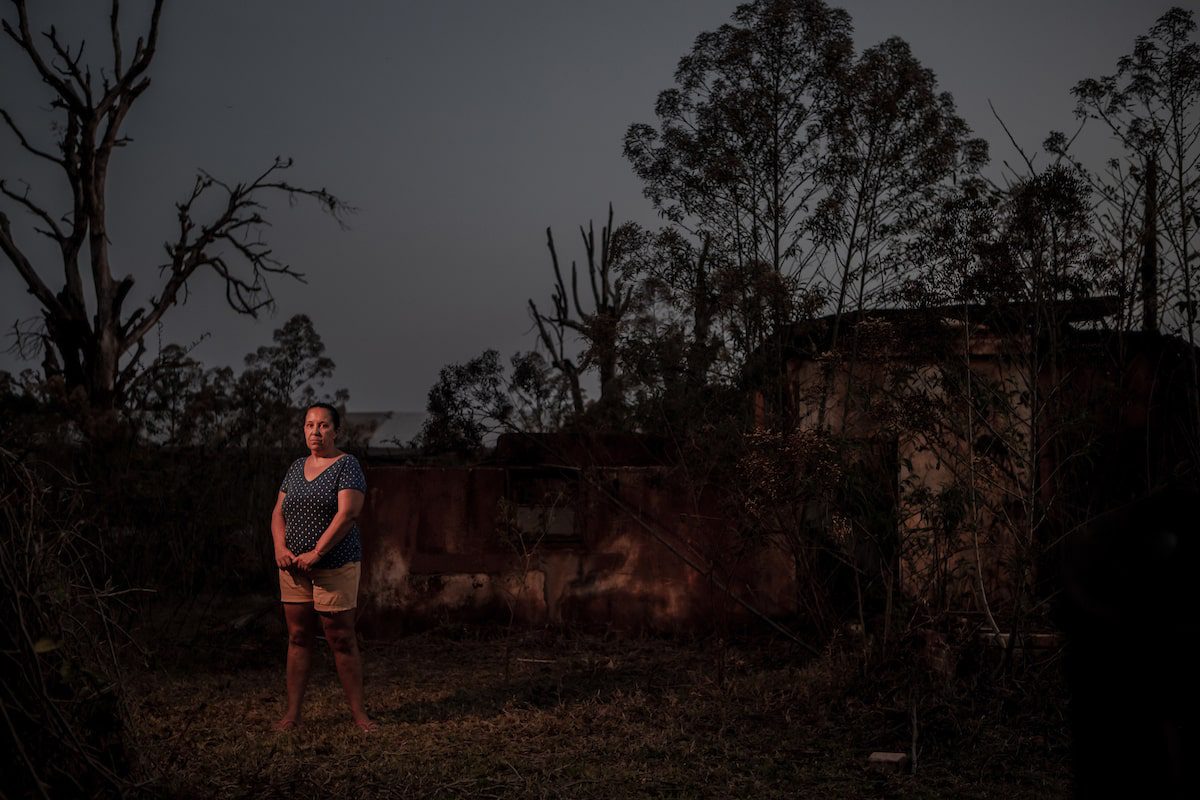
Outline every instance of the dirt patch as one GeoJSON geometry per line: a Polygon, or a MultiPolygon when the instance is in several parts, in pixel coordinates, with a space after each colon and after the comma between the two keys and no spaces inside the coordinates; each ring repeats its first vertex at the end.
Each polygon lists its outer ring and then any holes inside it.
{"type": "Polygon", "coordinates": [[[711,642],[624,641],[542,634],[503,635],[454,627],[389,642],[366,642],[363,647],[369,710],[381,726],[373,735],[353,729],[327,652],[315,661],[303,728],[283,735],[269,731],[283,708],[283,637],[271,626],[266,638],[228,636],[225,648],[196,646],[139,675],[132,693],[135,747],[148,790],[174,797],[616,798],[935,797],[1049,798],[1069,795],[1068,748],[1060,692],[1053,674],[1038,675],[1036,684],[993,686],[929,696],[927,690],[866,677],[854,658],[833,652],[815,661],[770,640],[717,649],[711,642]],[[866,769],[871,750],[911,750],[915,708],[919,759],[912,774],[884,775],[866,769]]]}

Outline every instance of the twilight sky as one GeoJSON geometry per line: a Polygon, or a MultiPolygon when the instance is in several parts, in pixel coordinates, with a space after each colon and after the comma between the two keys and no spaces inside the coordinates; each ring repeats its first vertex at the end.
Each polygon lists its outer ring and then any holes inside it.
{"type": "MultiPolygon", "coordinates": [[[[269,209],[275,252],[307,276],[307,285],[284,279],[272,283],[278,308],[256,320],[229,311],[216,279],[194,280],[189,301],[166,316],[161,342],[189,342],[210,334],[192,353],[207,365],[235,365],[294,313],[309,313],[338,367],[334,385],[350,389],[352,410],[420,410],[440,367],[494,347],[506,355],[534,346],[525,299],[547,302],[551,277],[544,230],[552,225],[562,260],[583,259],[577,226],[594,217],[598,228],[611,200],[617,219],[658,224],[621,152],[623,132],[632,122],[654,122],[653,103],[697,34],[727,21],[735,0],[361,0],[349,4],[312,0],[194,0],[168,3],[150,88],[135,105],[124,130],[136,141],[115,156],[108,187],[114,272],[137,278],[131,301],[155,294],[163,241],[174,231],[174,201],[182,199],[199,167],[230,181],[249,179],[279,154],[297,160],[289,180],[327,188],[359,209],[345,230],[309,206],[290,208],[282,200],[269,209]]],[[[1077,80],[1114,71],[1115,63],[1171,4],[1129,0],[855,0],[839,4],[852,14],[859,49],[899,34],[955,97],[961,114],[992,146],[993,164],[1016,157],[987,106],[990,99],[1024,147],[1036,150],[1049,129],[1075,130],[1069,89],[1077,80]]],[[[6,37],[0,40],[0,105],[49,144],[48,93],[6,37]]],[[[36,0],[33,23],[41,31],[52,22],[74,40],[86,36],[92,64],[107,63],[107,3],[36,0]]],[[[0,129],[0,178],[29,180],[37,198],[61,205],[65,190],[55,175],[25,156],[6,129],[0,129]]],[[[6,260],[0,260],[0,326],[37,314],[36,305],[6,260]]],[[[149,2],[123,3],[127,58],[149,2]]],[[[1110,152],[1107,137],[1096,127],[1081,136],[1079,152],[1098,158],[1110,152]]],[[[3,208],[34,255],[54,255],[34,245],[19,209],[3,208]]],[[[0,353],[0,369],[21,369],[16,356],[0,353]]],[[[47,281],[60,277],[54,261],[42,260],[47,281]]]]}

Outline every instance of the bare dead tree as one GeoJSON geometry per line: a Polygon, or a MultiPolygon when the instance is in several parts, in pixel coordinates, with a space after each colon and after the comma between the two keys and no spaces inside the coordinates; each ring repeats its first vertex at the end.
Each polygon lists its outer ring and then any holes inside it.
{"type": "Polygon", "coordinates": [[[593,226],[580,230],[587,257],[588,281],[592,297],[592,308],[589,312],[580,301],[578,271],[574,261],[571,266],[571,293],[567,293],[551,230],[547,227],[547,239],[556,281],[552,296],[553,313],[543,314],[531,298],[528,302],[542,344],[548,352],[553,366],[560,371],[568,383],[576,415],[584,411],[580,376],[583,371],[594,365],[600,378],[600,406],[607,408],[621,403],[618,370],[618,342],[621,321],[630,310],[635,286],[627,285],[614,273],[623,226],[613,231],[613,207],[609,204],[607,225],[602,229],[599,254],[593,226]],[[569,330],[583,342],[582,360],[577,364],[568,351],[569,330]]]}
{"type": "Polygon", "coordinates": [[[90,66],[83,62],[84,42],[74,49],[62,40],[53,25],[38,40],[31,31],[26,0],[11,0],[17,19],[3,19],[1,29],[20,50],[52,93],[58,139],[49,147],[36,143],[9,112],[0,106],[0,117],[27,154],[53,164],[63,172],[72,200],[70,212],[57,216],[33,197],[28,183],[19,191],[0,179],[0,194],[35,218],[34,232],[53,241],[61,254],[62,287],[55,292],[47,281],[48,266],[35,265],[18,240],[8,217],[0,211],[0,248],[40,305],[44,329],[39,332],[45,352],[44,367],[48,378],[61,377],[68,391],[82,390],[92,408],[112,407],[120,402],[138,370],[146,336],[174,304],[187,296],[188,282],[200,270],[211,270],[224,282],[227,302],[237,312],[252,315],[274,302],[266,279],[272,275],[302,276],[277,259],[261,237],[267,222],[263,216],[265,196],[281,192],[291,201],[308,196],[336,218],[351,209],[326,190],[297,187],[280,177],[293,163],[280,157],[249,182],[226,183],[200,171],[187,198],[177,203],[178,233],[164,245],[168,260],[159,267],[164,279],[157,294],[137,308],[125,308],[135,280],[132,275],[116,277],[111,259],[106,197],[110,160],[115,150],[131,142],[121,131],[128,112],[151,83],[148,71],[157,51],[163,0],[155,0],[145,35],[138,38],[127,63],[119,28],[120,0],[112,0],[110,14],[112,60],[108,68],[101,68],[98,86],[90,66]],[[199,204],[218,207],[211,221],[199,221],[199,204]],[[91,298],[85,296],[84,268],[90,268],[91,298]]]}

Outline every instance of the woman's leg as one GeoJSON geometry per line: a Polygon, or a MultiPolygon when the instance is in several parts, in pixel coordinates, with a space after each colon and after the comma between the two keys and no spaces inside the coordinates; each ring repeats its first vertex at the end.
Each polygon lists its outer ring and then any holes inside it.
{"type": "Polygon", "coordinates": [[[302,703],[310,671],[316,614],[311,604],[287,602],[283,604],[288,631],[288,644],[286,674],[287,696],[287,709],[283,717],[276,725],[277,730],[285,730],[298,726],[301,720],[302,703]]]}
{"type": "Polygon", "coordinates": [[[353,717],[354,723],[365,730],[374,729],[374,724],[367,715],[364,707],[361,658],[356,639],[354,628],[356,609],[350,609],[345,611],[327,612],[320,612],[325,635],[333,654],[337,671],[353,717]]]}

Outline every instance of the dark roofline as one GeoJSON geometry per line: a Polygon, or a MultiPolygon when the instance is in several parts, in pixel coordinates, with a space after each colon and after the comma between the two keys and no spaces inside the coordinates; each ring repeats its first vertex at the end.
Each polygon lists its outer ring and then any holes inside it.
{"type": "MultiPolygon", "coordinates": [[[[1064,323],[1095,322],[1121,313],[1121,299],[1114,294],[1084,298],[1055,300],[1044,304],[1026,302],[986,303],[963,303],[921,307],[865,309],[860,312],[848,312],[841,315],[842,319],[852,323],[860,319],[879,318],[891,320],[920,322],[932,319],[949,319],[987,324],[998,322],[1021,321],[1031,319],[1038,311],[1049,310],[1053,318],[1064,323]]],[[[839,315],[831,314],[810,321],[814,323],[832,324],[839,315]]],[[[793,324],[809,324],[802,322],[793,324]]]]}
{"type": "MultiPolygon", "coordinates": [[[[877,308],[844,313],[840,316],[843,333],[861,323],[869,321],[885,321],[914,330],[921,329],[933,333],[932,327],[948,321],[954,321],[1007,331],[1024,326],[1040,312],[1047,313],[1060,324],[1097,322],[1120,313],[1121,302],[1118,296],[1099,296],[1066,300],[1057,300],[1042,305],[1026,302],[1003,303],[967,303],[905,308],[877,308]]],[[[784,327],[779,341],[785,349],[805,354],[828,349],[839,315],[831,314],[822,317],[794,322],[784,327]]]]}
{"type": "MultiPolygon", "coordinates": [[[[980,341],[990,333],[996,337],[1004,337],[1025,330],[1034,305],[1027,303],[1003,304],[963,304],[907,308],[880,308],[842,314],[840,339],[859,324],[875,321],[897,325],[896,344],[907,343],[891,354],[889,358],[931,354],[946,341],[947,323],[967,323],[980,328],[980,341]]],[[[1181,336],[1160,332],[1090,328],[1085,326],[1119,314],[1121,303],[1114,295],[1054,301],[1050,314],[1062,327],[1062,334],[1077,345],[1131,348],[1127,352],[1188,354],[1192,347],[1181,336]]],[[[782,325],[774,337],[751,354],[743,376],[753,384],[753,375],[778,369],[770,365],[793,358],[807,359],[829,352],[836,314],[782,325]]],[[[1200,345],[1196,356],[1200,360],[1200,345]]]]}

